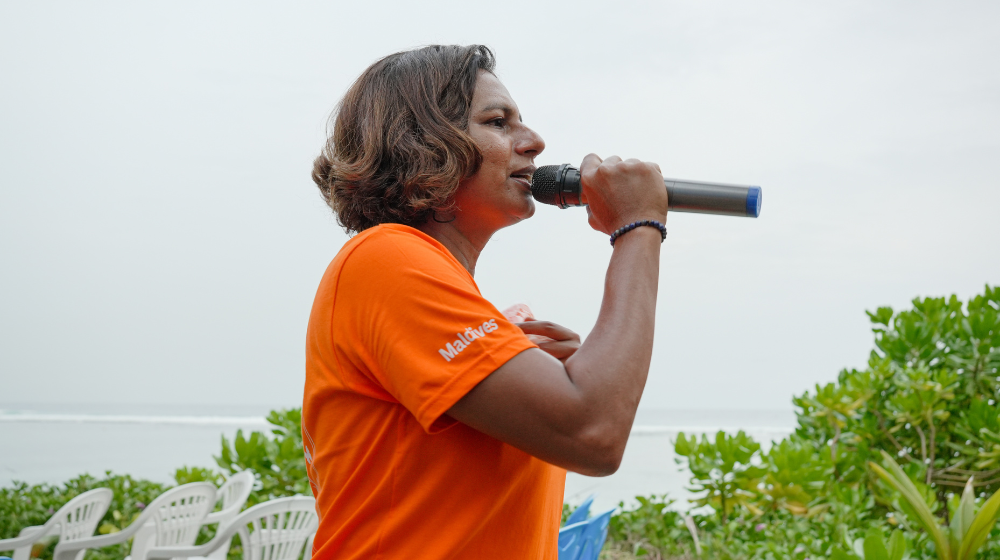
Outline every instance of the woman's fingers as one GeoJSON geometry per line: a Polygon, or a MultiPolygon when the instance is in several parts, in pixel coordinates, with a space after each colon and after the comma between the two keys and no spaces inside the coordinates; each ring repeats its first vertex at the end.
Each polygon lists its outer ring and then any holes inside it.
{"type": "Polygon", "coordinates": [[[533,334],[545,336],[557,341],[572,340],[580,341],[579,335],[573,331],[565,327],[552,322],[546,321],[530,320],[519,323],[514,323],[526,334],[533,334]]]}
{"type": "Polygon", "coordinates": [[[573,355],[580,347],[580,338],[578,334],[563,326],[547,321],[531,320],[515,324],[526,334],[547,337],[549,341],[541,341],[535,342],[540,349],[562,361],[573,355]]]}
{"type": "Polygon", "coordinates": [[[597,154],[591,153],[584,157],[580,167],[581,173],[588,172],[597,167],[601,164],[603,160],[597,154]]]}
{"type": "Polygon", "coordinates": [[[667,212],[668,200],[661,173],[658,165],[634,159],[623,160],[615,155],[602,160],[592,153],[586,157],[581,165],[581,179],[583,191],[588,204],[588,221],[593,228],[608,234],[627,223],[645,219],[664,222],[667,212]]]}
{"type": "Polygon", "coordinates": [[[551,342],[545,342],[537,343],[539,348],[557,359],[563,361],[572,356],[580,348],[580,343],[573,341],[555,341],[551,342]]]}
{"type": "Polygon", "coordinates": [[[562,362],[574,354],[580,349],[580,343],[569,340],[564,340],[556,342],[543,342],[538,344],[538,348],[554,358],[562,362]]]}

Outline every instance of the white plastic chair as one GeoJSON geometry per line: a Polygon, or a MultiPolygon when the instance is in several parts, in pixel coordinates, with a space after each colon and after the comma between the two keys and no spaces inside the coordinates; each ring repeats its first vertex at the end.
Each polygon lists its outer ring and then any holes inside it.
{"type": "MultiPolygon", "coordinates": [[[[223,530],[236,516],[243,508],[252,490],[255,481],[253,473],[249,471],[241,471],[227,480],[217,491],[217,500],[222,502],[220,511],[209,513],[202,521],[202,525],[218,524],[216,532],[223,530]]],[[[125,560],[139,559],[143,558],[147,550],[157,545],[155,523],[151,520],[136,532],[131,548],[130,554],[125,560]]],[[[225,560],[230,546],[226,544],[210,556],[213,560],[225,560]]]]}
{"type": "Polygon", "coordinates": [[[309,536],[306,541],[304,550],[305,552],[304,556],[304,560],[309,560],[312,558],[313,552],[314,536],[315,538],[316,531],[314,530],[309,536]]]}
{"type": "MultiPolygon", "coordinates": [[[[218,523],[217,533],[226,529],[243,508],[252,491],[255,481],[254,473],[245,470],[233,475],[220,487],[218,492],[221,496],[222,506],[219,512],[210,513],[203,522],[203,525],[218,523]]],[[[231,540],[207,557],[215,560],[226,560],[231,540]]]]}
{"type": "MultiPolygon", "coordinates": [[[[311,538],[318,526],[318,516],[315,510],[315,498],[297,496],[272,500],[251,507],[237,516],[225,530],[221,531],[209,542],[199,546],[180,546],[154,547],[147,552],[145,557],[136,560],[160,560],[202,557],[208,556],[231,541],[234,535],[239,535],[243,554],[243,560],[297,560],[307,541],[311,542],[311,538]]],[[[305,558],[311,558],[311,550],[308,550],[305,558]]]]}
{"type": "Polygon", "coordinates": [[[197,482],[179,486],[166,491],[151,502],[134,522],[120,532],[100,536],[84,538],[65,543],[61,541],[56,547],[53,560],[79,560],[78,556],[87,549],[104,547],[122,543],[133,537],[146,523],[152,521],[155,527],[156,545],[189,545],[194,543],[201,525],[208,512],[215,504],[216,488],[213,484],[206,482],[197,482]]]}
{"type": "MultiPolygon", "coordinates": [[[[73,498],[55,512],[43,525],[26,527],[21,530],[18,537],[0,540],[0,550],[14,550],[13,560],[29,560],[32,545],[51,536],[58,536],[61,544],[70,542],[92,536],[98,524],[105,514],[113,497],[113,492],[106,488],[98,488],[83,493],[73,498]]],[[[82,557],[78,554],[77,559],[82,557]]]]}

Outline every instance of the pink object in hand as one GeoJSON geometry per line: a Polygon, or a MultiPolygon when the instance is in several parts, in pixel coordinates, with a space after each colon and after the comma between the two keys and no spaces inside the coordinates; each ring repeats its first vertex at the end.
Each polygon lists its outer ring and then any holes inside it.
{"type": "MultiPolygon", "coordinates": [[[[520,303],[513,305],[502,311],[505,318],[513,323],[520,323],[535,320],[532,312],[526,304],[520,303]]],[[[554,340],[546,336],[531,334],[526,334],[527,338],[534,343],[539,344],[550,342],[554,342],[554,340]]]]}
{"type": "Polygon", "coordinates": [[[503,314],[506,319],[513,323],[518,323],[530,320],[535,320],[532,312],[526,304],[520,303],[513,305],[502,311],[503,314]]]}

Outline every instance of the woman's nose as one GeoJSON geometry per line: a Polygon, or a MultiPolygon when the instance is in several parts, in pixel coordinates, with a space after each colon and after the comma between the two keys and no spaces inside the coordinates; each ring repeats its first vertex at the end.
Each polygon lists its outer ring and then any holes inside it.
{"type": "Polygon", "coordinates": [[[525,126],[523,134],[517,145],[517,152],[520,154],[534,157],[541,153],[545,148],[545,143],[541,136],[533,130],[525,126]]]}

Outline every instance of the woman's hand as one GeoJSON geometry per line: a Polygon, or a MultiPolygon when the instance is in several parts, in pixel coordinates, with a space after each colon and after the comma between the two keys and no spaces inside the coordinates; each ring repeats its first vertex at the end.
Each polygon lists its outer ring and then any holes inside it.
{"type": "Polygon", "coordinates": [[[543,351],[563,362],[575,353],[581,345],[580,336],[566,327],[547,321],[529,320],[524,322],[514,323],[527,335],[535,335],[539,338],[530,337],[538,346],[543,351]]]}
{"type": "Polygon", "coordinates": [[[580,168],[583,193],[588,204],[587,208],[590,227],[609,235],[618,228],[632,222],[646,219],[665,223],[667,214],[668,198],[659,165],[633,159],[623,160],[615,155],[603,160],[595,154],[590,154],[584,158],[580,168]]]}

